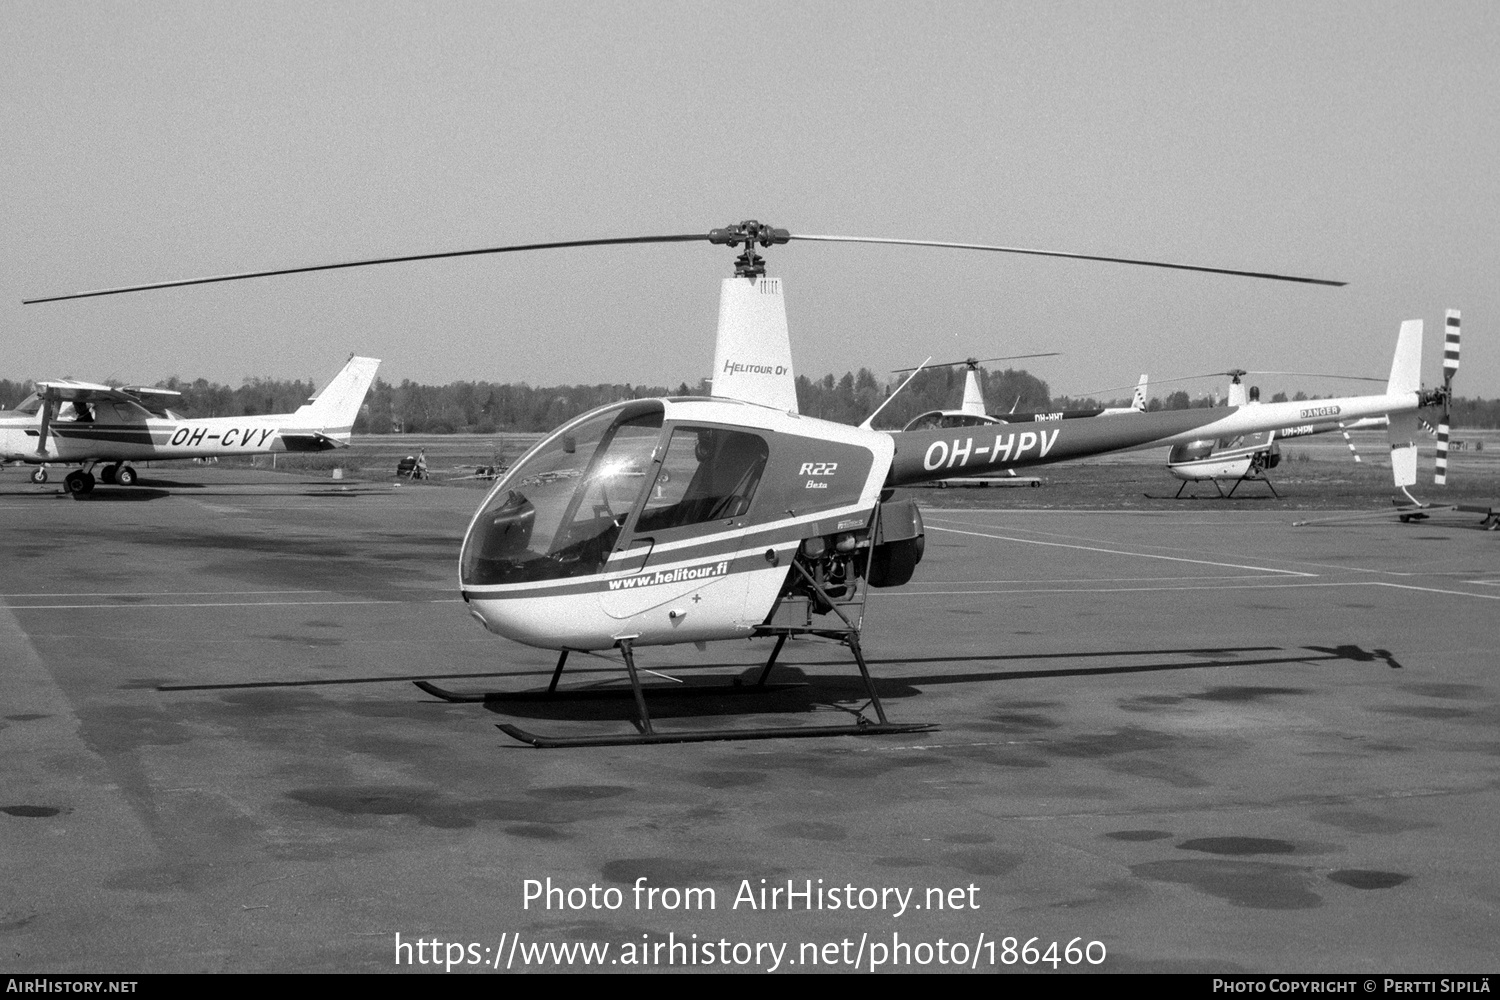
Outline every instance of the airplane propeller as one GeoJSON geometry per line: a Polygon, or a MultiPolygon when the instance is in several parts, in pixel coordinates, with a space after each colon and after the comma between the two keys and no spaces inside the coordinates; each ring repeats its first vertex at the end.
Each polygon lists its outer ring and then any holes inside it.
{"type": "Polygon", "coordinates": [[[386,264],[537,250],[599,246],[683,242],[703,242],[735,248],[742,244],[746,247],[736,260],[736,276],[752,278],[765,273],[764,260],[755,250],[756,244],[763,248],[795,241],[842,242],[960,249],[1116,263],[1340,287],[1346,282],[1300,276],[1142,259],[982,244],[853,236],[796,234],[752,220],[703,233],[601,238],[507,245],[475,249],[394,256],[218,275],[102,289],[22,300],[25,305],[141,291],[386,264]]]}

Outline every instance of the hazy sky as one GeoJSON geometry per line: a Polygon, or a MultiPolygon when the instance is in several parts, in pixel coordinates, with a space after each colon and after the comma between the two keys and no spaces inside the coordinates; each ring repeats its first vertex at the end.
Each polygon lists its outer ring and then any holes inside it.
{"type": "MultiPolygon", "coordinates": [[[[572,250],[381,267],[22,307],[24,297],[208,274],[522,242],[701,231],[752,217],[798,232],[983,242],[1307,274],[1350,281],[1343,290],[1090,263],[920,249],[800,243],[768,250],[771,272],[785,279],[797,371],[814,376],[866,366],[880,371],[948,358],[1057,350],[1065,355],[1026,364],[1060,394],[1231,367],[1385,375],[1401,319],[1427,320],[1426,381],[1438,380],[1443,309],[1463,308],[1467,336],[1460,395],[1500,396],[1500,6],[1491,2],[813,3],[77,3],[10,0],[0,21],[0,187],[4,200],[0,376],[155,380],[174,374],[237,383],[248,375],[327,379],[351,351],[382,357],[387,380],[690,383],[709,373],[719,280],[731,274],[732,251],[700,244],[572,250]]],[[[1260,377],[1267,390],[1350,391],[1350,385],[1260,377]]]]}

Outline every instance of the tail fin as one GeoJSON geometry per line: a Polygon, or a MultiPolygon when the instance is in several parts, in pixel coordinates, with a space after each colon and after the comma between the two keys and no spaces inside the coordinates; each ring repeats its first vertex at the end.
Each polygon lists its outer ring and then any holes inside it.
{"type": "Polygon", "coordinates": [[[786,312],[780,279],[761,276],[752,282],[742,278],[724,279],[722,284],[712,390],[714,396],[763,405],[797,413],[797,404],[786,312]]]}
{"type": "Polygon", "coordinates": [[[1147,374],[1143,373],[1136,388],[1132,401],[1131,408],[1137,411],[1144,412],[1147,406],[1147,385],[1148,379],[1147,374]]]}
{"type": "Polygon", "coordinates": [[[299,408],[296,413],[297,424],[311,430],[325,431],[331,435],[347,438],[380,363],[378,358],[351,357],[349,361],[313,401],[299,408]]]}
{"type": "MultiPolygon", "coordinates": [[[[1388,395],[1420,392],[1420,373],[1423,321],[1418,319],[1405,321],[1401,325],[1387,389],[1388,395]]],[[[1413,411],[1390,413],[1387,431],[1390,445],[1394,484],[1403,490],[1416,483],[1418,415],[1413,411]]]]}
{"type": "Polygon", "coordinates": [[[984,416],[986,412],[983,396],[978,383],[977,372],[971,368],[966,373],[965,388],[961,408],[963,413],[984,416]]]}
{"type": "Polygon", "coordinates": [[[1419,319],[1404,321],[1401,326],[1386,393],[1392,395],[1418,392],[1421,385],[1421,356],[1423,332],[1423,321],[1419,319]]]}

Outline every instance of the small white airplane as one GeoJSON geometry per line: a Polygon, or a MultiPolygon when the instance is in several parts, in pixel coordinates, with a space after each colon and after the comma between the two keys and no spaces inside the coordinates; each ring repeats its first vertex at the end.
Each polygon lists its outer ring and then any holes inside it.
{"type": "Polygon", "coordinates": [[[348,446],[355,418],[378,368],[379,359],[353,357],[316,397],[293,413],[190,419],[165,408],[165,400],[180,394],[167,390],[138,387],[117,388],[72,380],[38,382],[37,391],[11,411],[0,411],[0,464],[34,465],[30,480],[39,484],[48,481],[48,465],[80,465],[63,479],[66,492],[85,495],[95,487],[94,467],[103,463],[99,479],[127,487],[138,481],[132,461],[260,455],[275,452],[315,452],[348,446]]]}

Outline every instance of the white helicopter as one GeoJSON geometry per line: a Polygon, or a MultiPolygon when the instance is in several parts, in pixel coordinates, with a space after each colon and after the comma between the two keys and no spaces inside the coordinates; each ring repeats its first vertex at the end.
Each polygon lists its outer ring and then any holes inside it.
{"type": "Polygon", "coordinates": [[[293,413],[189,419],[166,408],[165,402],[181,393],[148,387],[114,387],[71,380],[43,382],[12,411],[0,411],[0,464],[32,465],[31,482],[46,483],[49,465],[81,465],[63,479],[68,494],[87,494],[95,488],[94,468],[102,463],[100,480],[123,486],[133,486],[139,477],[131,462],[155,460],[257,455],[278,452],[312,452],[348,447],[353,424],[380,362],[376,358],[353,357],[316,397],[293,413]]]}
{"type": "MultiPolygon", "coordinates": [[[[957,475],[987,473],[1115,451],[1257,432],[1327,415],[1353,419],[1446,403],[1448,388],[1425,392],[1420,388],[1421,323],[1403,325],[1389,384],[1381,395],[1214,410],[1165,411],[1052,422],[885,432],[809,418],[798,413],[782,280],[768,276],[757,248],[804,241],[898,244],[1052,256],[1330,285],[1338,282],[1267,273],[986,245],[859,237],[797,235],[752,220],[702,234],[591,239],[358,261],[101,290],[44,301],[418,259],[631,243],[702,242],[744,249],[721,287],[712,397],[626,400],[602,407],[569,421],[538,442],[492,488],[467,527],[459,558],[459,587],[472,615],[485,629],[515,641],[560,653],[546,696],[553,696],[570,653],[619,649],[636,705],[638,733],[567,738],[538,735],[505,723],[502,731],[536,747],[564,747],[916,732],[931,724],[889,722],[862,656],[860,638],[867,588],[899,586],[910,580],[925,551],[922,519],[914,501],[893,499],[893,488],[957,475]],[[856,709],[854,725],[659,732],[652,725],[635,660],[643,647],[757,637],[777,639],[753,689],[762,689],[788,636],[818,636],[847,645],[865,682],[874,722],[856,709]]],[[[536,696],[453,692],[422,682],[423,690],[450,701],[495,701],[536,696]]]]}
{"type": "MultiPolygon", "coordinates": [[[[1175,445],[1169,451],[1167,465],[1169,473],[1182,482],[1173,498],[1178,499],[1189,484],[1206,481],[1213,483],[1220,499],[1231,498],[1242,483],[1253,481],[1262,482],[1274,497],[1281,498],[1267,472],[1279,465],[1281,457],[1280,440],[1340,431],[1355,462],[1362,462],[1349,434],[1351,430],[1384,429],[1389,425],[1385,415],[1355,419],[1321,419],[1229,438],[1207,438],[1175,445]],[[1226,481],[1234,483],[1226,494],[1220,483],[1226,481]]],[[[1349,379],[1359,381],[1382,381],[1369,377],[1288,372],[1249,372],[1243,369],[1232,369],[1219,374],[1231,376],[1226,405],[1233,407],[1260,405],[1259,389],[1252,385],[1248,389],[1240,379],[1250,374],[1349,379]]],[[[1450,327],[1457,352],[1457,312],[1449,310],[1450,327]]],[[[1163,380],[1169,383],[1199,377],[1163,380]]]]}

